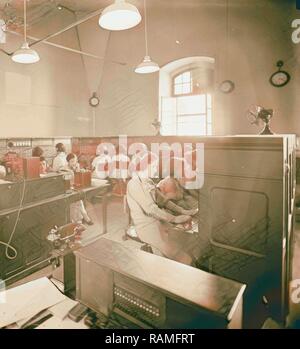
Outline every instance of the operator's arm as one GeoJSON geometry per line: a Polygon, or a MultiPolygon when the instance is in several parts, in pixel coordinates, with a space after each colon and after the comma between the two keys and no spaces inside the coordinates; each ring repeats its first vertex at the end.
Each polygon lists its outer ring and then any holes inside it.
{"type": "Polygon", "coordinates": [[[146,179],[141,180],[137,179],[129,182],[128,185],[128,193],[139,205],[142,209],[146,215],[151,216],[159,220],[166,222],[172,222],[179,223],[178,221],[187,221],[191,218],[187,216],[175,216],[159,208],[155,201],[155,197],[152,196],[155,195],[155,186],[152,180],[146,179]]]}
{"type": "Polygon", "coordinates": [[[165,206],[167,209],[182,215],[188,214],[191,212],[189,212],[182,207],[169,200],[169,201],[166,202],[166,206],[165,206]]]}
{"type": "Polygon", "coordinates": [[[157,187],[156,189],[155,196],[156,200],[155,200],[160,208],[164,208],[181,215],[185,215],[192,216],[196,214],[198,210],[196,209],[187,209],[184,207],[166,198],[166,197],[157,187]]]}

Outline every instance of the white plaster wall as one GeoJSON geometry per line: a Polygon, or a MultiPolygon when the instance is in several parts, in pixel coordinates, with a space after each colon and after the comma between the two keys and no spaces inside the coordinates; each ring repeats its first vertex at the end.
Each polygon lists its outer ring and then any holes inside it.
{"type": "MultiPolygon", "coordinates": [[[[0,137],[44,137],[74,135],[81,136],[88,135],[90,131],[90,109],[88,105],[89,96],[85,74],[80,56],[57,48],[40,44],[35,47],[41,58],[40,62],[32,65],[22,65],[12,62],[10,58],[1,52],[0,57],[0,137]]],[[[62,16],[58,14],[50,17],[37,27],[32,27],[29,33],[36,37],[42,37],[48,33],[54,32],[74,20],[70,14],[62,16]]],[[[75,31],[71,30],[52,41],[74,48],[78,48],[78,43],[75,31]]],[[[20,46],[22,38],[7,33],[7,43],[0,46],[8,51],[13,51],[20,46]]]]}
{"type": "MultiPolygon", "coordinates": [[[[229,14],[229,42],[226,46],[226,1],[172,0],[149,0],[148,19],[149,45],[151,57],[162,66],[174,60],[190,56],[210,56],[216,59],[214,105],[214,134],[220,135],[250,133],[257,133],[260,129],[250,125],[245,116],[248,108],[253,104],[259,104],[276,111],[272,126],[276,133],[300,132],[300,127],[297,122],[297,108],[294,92],[298,87],[297,69],[293,60],[293,45],[290,38],[291,30],[290,25],[294,4],[293,0],[251,1],[231,0],[229,14]],[[292,80],[288,86],[277,90],[269,84],[269,77],[276,69],[276,62],[280,59],[286,61],[285,67],[292,75],[292,80]],[[225,79],[232,79],[237,87],[229,96],[219,92],[217,86],[225,79]],[[175,44],[176,39],[180,41],[180,45],[175,44]]],[[[133,72],[134,68],[144,57],[144,29],[142,24],[128,31],[111,33],[107,49],[107,59],[127,62],[126,67],[110,63],[104,64],[101,87],[99,93],[102,99],[97,111],[96,135],[115,135],[119,134],[138,135],[150,135],[154,133],[150,123],[158,116],[158,99],[159,74],[140,76],[133,72]]],[[[97,29],[97,18],[80,26],[80,35],[83,47],[104,55],[107,40],[107,32],[97,29]]],[[[89,65],[89,83],[91,91],[98,85],[100,67],[89,65]]],[[[135,1],[142,13],[142,1],[135,1]]]]}

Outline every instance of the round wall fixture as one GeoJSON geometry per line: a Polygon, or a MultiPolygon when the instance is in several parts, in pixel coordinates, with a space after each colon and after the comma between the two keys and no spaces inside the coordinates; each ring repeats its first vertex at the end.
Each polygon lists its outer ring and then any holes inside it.
{"type": "Polygon", "coordinates": [[[95,94],[97,93],[95,91],[92,96],[89,100],[89,102],[90,106],[95,107],[97,107],[99,105],[100,101],[99,97],[95,94]]]}
{"type": "Polygon", "coordinates": [[[277,63],[278,71],[272,74],[269,80],[271,84],[275,87],[282,87],[286,85],[290,81],[291,77],[286,71],[281,70],[281,69],[284,64],[284,62],[282,61],[278,61],[277,63]]]}
{"type": "Polygon", "coordinates": [[[220,91],[227,94],[227,93],[231,93],[234,90],[235,86],[234,82],[233,82],[230,80],[226,80],[222,82],[219,87],[220,91]]]}

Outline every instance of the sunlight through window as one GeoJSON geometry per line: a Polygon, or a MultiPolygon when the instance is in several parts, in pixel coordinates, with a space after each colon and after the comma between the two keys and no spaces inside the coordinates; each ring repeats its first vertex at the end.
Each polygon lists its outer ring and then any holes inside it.
{"type": "Polygon", "coordinates": [[[193,83],[191,71],[187,71],[173,78],[173,97],[162,97],[161,119],[162,127],[161,131],[163,135],[179,135],[183,136],[194,135],[212,135],[212,98],[211,94],[195,94],[193,90],[193,83]]]}

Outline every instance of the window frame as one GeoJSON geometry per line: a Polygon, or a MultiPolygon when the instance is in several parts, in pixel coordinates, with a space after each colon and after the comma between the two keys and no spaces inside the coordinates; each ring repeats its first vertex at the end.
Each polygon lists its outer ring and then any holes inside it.
{"type": "Polygon", "coordinates": [[[200,116],[198,117],[204,116],[205,118],[205,134],[203,135],[191,135],[194,136],[211,136],[212,134],[212,119],[210,122],[208,119],[208,111],[210,110],[212,115],[213,103],[212,96],[210,93],[211,103],[209,108],[208,105],[208,93],[204,93],[206,94],[195,94],[183,95],[175,96],[176,99],[183,97],[188,97],[205,95],[206,113],[203,113],[179,114],[178,109],[178,101],[176,101],[176,134],[178,137],[178,127],[179,119],[182,118],[192,116],[200,116]],[[208,126],[210,125],[211,134],[208,134],[208,126]]]}
{"type": "MultiPolygon", "coordinates": [[[[172,97],[189,96],[197,95],[198,94],[194,92],[193,86],[192,71],[196,69],[194,68],[188,68],[184,70],[182,70],[171,77],[171,91],[172,91],[171,95],[172,97]],[[175,79],[187,72],[189,72],[191,75],[190,83],[191,85],[191,92],[189,93],[175,94],[175,79]]],[[[179,85],[181,85],[185,84],[183,83],[179,85]]],[[[178,85],[180,84],[176,84],[178,85]]]]}
{"type": "MultiPolygon", "coordinates": [[[[196,134],[190,135],[195,137],[200,136],[212,136],[213,134],[213,95],[210,93],[206,93],[204,94],[192,94],[186,95],[186,94],[174,96],[166,97],[162,97],[162,105],[163,103],[163,99],[166,98],[174,98],[175,100],[175,105],[176,111],[175,118],[176,116],[175,123],[175,133],[169,134],[165,134],[168,136],[181,136],[179,135],[178,134],[178,121],[180,117],[184,118],[186,116],[204,116],[206,117],[205,128],[205,134],[196,134]],[[185,97],[199,96],[201,95],[205,95],[206,103],[206,113],[190,114],[179,114],[178,111],[178,99],[185,97]],[[210,96],[211,101],[210,106],[209,108],[208,105],[208,96],[210,96]],[[208,117],[209,111],[211,112],[211,119],[210,121],[208,117]],[[210,133],[208,133],[208,130],[210,130],[210,133]]],[[[163,109],[162,107],[160,118],[161,122],[163,122],[163,109]]]]}
{"type": "MultiPolygon", "coordinates": [[[[194,90],[192,75],[192,71],[196,69],[198,68],[196,68],[186,67],[185,69],[181,70],[175,74],[171,76],[171,97],[178,99],[182,97],[197,96],[201,95],[203,94],[196,93],[194,90]],[[175,94],[175,84],[176,86],[175,80],[180,76],[186,73],[189,72],[190,74],[190,78],[191,92],[187,93],[175,94]]],[[[211,115],[212,116],[213,106],[213,97],[211,93],[205,93],[206,99],[206,114],[202,113],[198,114],[196,114],[200,116],[205,115],[206,119],[205,126],[205,136],[211,136],[213,133],[213,124],[212,117],[210,121],[208,119],[208,113],[210,109],[211,115]],[[210,108],[208,108],[208,95],[210,95],[211,100],[211,104],[210,108]],[[211,132],[208,135],[208,131],[209,127],[211,132]]],[[[186,116],[190,116],[193,114],[178,114],[178,111],[176,110],[176,135],[178,135],[178,120],[180,116],[182,117],[186,116]]],[[[177,104],[178,102],[176,100],[176,108],[177,110],[177,104]]],[[[179,85],[184,85],[184,83],[180,84],[176,84],[179,85]]]]}

